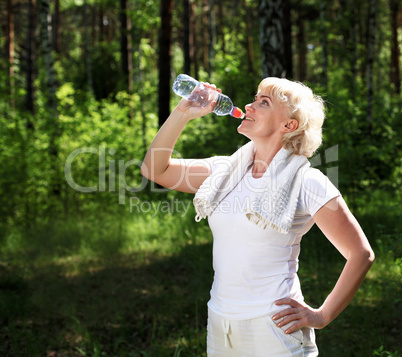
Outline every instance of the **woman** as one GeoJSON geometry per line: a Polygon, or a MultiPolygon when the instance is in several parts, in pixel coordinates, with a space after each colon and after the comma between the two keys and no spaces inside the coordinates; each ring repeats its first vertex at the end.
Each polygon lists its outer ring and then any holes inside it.
{"type": "MultiPolygon", "coordinates": [[[[374,259],[374,254],[364,233],[346,205],[339,192],[319,170],[310,168],[307,160],[319,146],[322,140],[321,129],[324,119],[324,106],[322,100],[303,84],[279,78],[266,78],[260,83],[254,102],[246,105],[246,116],[237,130],[251,140],[230,157],[217,157],[204,160],[180,160],[171,158],[171,153],[182,130],[189,121],[212,112],[215,102],[204,108],[183,98],[161,128],[150,146],[143,163],[141,174],[163,186],[196,194],[194,201],[198,219],[207,217],[214,237],[213,253],[214,280],[208,305],[208,326],[207,349],[208,356],[318,356],[314,330],[323,328],[336,318],[347,306],[359,288],[374,259]],[[297,274],[301,238],[315,222],[326,237],[346,259],[346,264],[333,290],[319,308],[313,308],[304,303],[297,274]]],[[[204,84],[215,89],[214,85],[204,84]]]]}

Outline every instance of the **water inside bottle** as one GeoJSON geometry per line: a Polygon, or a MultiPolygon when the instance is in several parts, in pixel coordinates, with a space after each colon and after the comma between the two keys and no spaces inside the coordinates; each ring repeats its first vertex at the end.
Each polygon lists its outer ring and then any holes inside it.
{"type": "Polygon", "coordinates": [[[202,108],[206,107],[214,98],[215,91],[211,89],[206,87],[202,84],[200,86],[196,87],[188,98],[188,100],[194,101],[199,103],[202,108]]]}

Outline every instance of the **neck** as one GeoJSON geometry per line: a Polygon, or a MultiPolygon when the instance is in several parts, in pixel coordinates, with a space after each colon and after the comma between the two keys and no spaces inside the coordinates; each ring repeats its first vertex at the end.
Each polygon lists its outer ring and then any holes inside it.
{"type": "Polygon", "coordinates": [[[252,172],[254,177],[261,177],[268,167],[277,153],[279,152],[282,147],[282,143],[278,143],[275,145],[269,145],[262,143],[257,142],[253,141],[256,148],[253,165],[252,172]]]}

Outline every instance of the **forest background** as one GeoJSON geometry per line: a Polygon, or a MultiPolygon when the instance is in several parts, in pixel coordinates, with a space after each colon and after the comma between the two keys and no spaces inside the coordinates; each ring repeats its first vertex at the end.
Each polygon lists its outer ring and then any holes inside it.
{"type": "MultiPolygon", "coordinates": [[[[140,165],[149,143],[179,98],[171,93],[172,80],[181,72],[218,85],[241,108],[253,100],[259,80],[266,76],[279,76],[304,82],[325,99],[327,107],[323,146],[312,159],[312,165],[321,169],[337,184],[374,248],[377,260],[351,306],[327,328],[316,333],[322,356],[401,356],[402,303],[401,298],[402,229],[401,70],[402,10],[398,0],[241,0],[237,1],[191,0],[8,0],[0,3],[0,323],[0,355],[12,356],[205,356],[206,303],[212,278],[210,233],[204,221],[196,225],[190,195],[163,190],[140,176],[140,165]]],[[[307,302],[319,307],[333,286],[344,261],[319,232],[313,229],[304,239],[299,272],[307,302]]],[[[233,153],[246,140],[236,133],[237,119],[211,115],[191,122],[181,136],[174,153],[178,157],[206,157],[233,153]]]]}

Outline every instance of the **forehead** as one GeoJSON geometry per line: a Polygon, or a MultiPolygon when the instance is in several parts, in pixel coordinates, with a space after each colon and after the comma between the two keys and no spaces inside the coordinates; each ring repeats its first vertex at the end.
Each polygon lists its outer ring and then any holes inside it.
{"type": "Polygon", "coordinates": [[[258,88],[258,94],[260,95],[269,96],[273,102],[280,103],[288,104],[290,101],[290,97],[292,96],[292,92],[286,82],[280,79],[274,78],[270,81],[271,77],[261,82],[258,88]]]}

